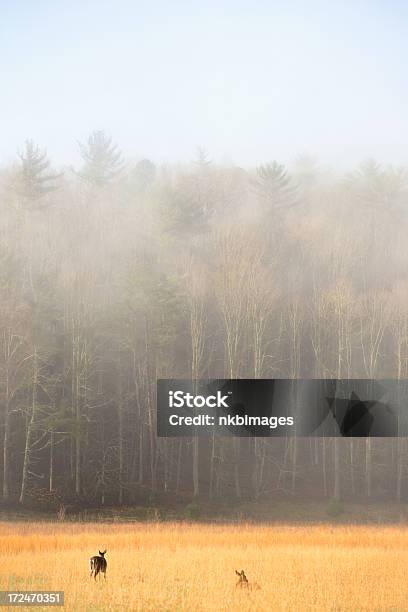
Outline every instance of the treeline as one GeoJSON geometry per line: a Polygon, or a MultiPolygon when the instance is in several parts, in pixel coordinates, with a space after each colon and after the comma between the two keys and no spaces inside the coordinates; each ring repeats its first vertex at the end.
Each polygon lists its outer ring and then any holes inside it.
{"type": "Polygon", "coordinates": [[[58,504],[73,501],[85,504],[131,503],[161,495],[210,498],[272,498],[277,492],[334,497],[405,499],[408,495],[406,439],[160,439],[156,437],[156,378],[316,377],[407,378],[408,365],[408,304],[407,249],[408,175],[406,170],[366,162],[347,175],[324,169],[311,156],[299,156],[289,169],[275,161],[250,169],[214,164],[201,149],[189,165],[157,166],[147,159],[130,163],[103,132],[95,132],[80,147],[82,167],[54,170],[46,153],[29,140],[12,166],[1,169],[0,264],[0,481],[3,502],[58,504]]]}

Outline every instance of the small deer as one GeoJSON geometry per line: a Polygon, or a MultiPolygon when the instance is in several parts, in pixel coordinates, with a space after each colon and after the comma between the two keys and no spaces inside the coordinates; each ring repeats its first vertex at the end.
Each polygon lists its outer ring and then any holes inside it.
{"type": "Polygon", "coordinates": [[[248,588],[249,584],[248,580],[243,569],[241,572],[235,570],[235,572],[239,578],[236,584],[236,587],[244,588],[248,588]]]}
{"type": "Polygon", "coordinates": [[[239,571],[235,570],[235,572],[239,578],[236,584],[236,587],[245,588],[251,590],[260,590],[261,587],[256,582],[250,583],[247,578],[245,574],[244,570],[239,571]]]}
{"type": "Polygon", "coordinates": [[[99,551],[99,556],[94,556],[90,558],[89,562],[91,571],[90,578],[93,574],[96,581],[96,576],[100,573],[104,573],[104,578],[106,579],[107,562],[104,556],[108,550],[102,551],[104,552],[99,551]]]}

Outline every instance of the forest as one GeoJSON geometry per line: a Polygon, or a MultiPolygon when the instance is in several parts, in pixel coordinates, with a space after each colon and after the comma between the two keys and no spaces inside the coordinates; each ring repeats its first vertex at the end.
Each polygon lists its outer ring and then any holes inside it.
{"type": "Polygon", "coordinates": [[[405,438],[159,438],[156,434],[156,381],[160,378],[408,378],[408,170],[367,160],[347,171],[323,166],[313,155],[300,154],[287,165],[272,159],[250,169],[215,161],[200,147],[188,163],[156,164],[147,159],[129,160],[104,131],[94,131],[79,147],[81,165],[56,169],[44,147],[28,139],[11,163],[0,169],[0,483],[2,504],[58,506],[62,503],[95,506],[147,503],[157,498],[272,500],[277,495],[360,500],[379,499],[407,500],[408,452],[405,438]]]}

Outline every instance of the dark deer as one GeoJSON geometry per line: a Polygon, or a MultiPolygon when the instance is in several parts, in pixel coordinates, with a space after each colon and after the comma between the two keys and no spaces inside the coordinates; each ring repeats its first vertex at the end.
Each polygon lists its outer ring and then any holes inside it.
{"type": "Polygon", "coordinates": [[[242,570],[239,573],[236,569],[235,572],[239,578],[236,584],[236,587],[245,588],[252,590],[260,590],[261,587],[256,582],[252,583],[252,581],[250,584],[245,574],[244,570],[242,570]]]}
{"type": "Polygon", "coordinates": [[[99,556],[94,556],[90,558],[89,562],[91,571],[90,578],[93,574],[96,581],[96,576],[100,573],[104,573],[104,578],[106,579],[107,560],[104,557],[107,551],[102,551],[104,552],[99,551],[99,556]]]}
{"type": "Polygon", "coordinates": [[[239,578],[236,584],[236,587],[244,588],[248,588],[249,584],[248,580],[244,572],[244,570],[241,570],[241,572],[238,572],[236,569],[235,572],[239,578]]]}

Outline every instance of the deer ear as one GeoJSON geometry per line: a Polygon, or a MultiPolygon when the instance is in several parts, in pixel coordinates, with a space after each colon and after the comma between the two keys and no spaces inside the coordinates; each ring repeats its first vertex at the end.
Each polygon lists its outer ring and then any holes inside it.
{"type": "Polygon", "coordinates": [[[240,575],[240,571],[239,573],[236,569],[235,572],[239,577],[240,575]]]}

